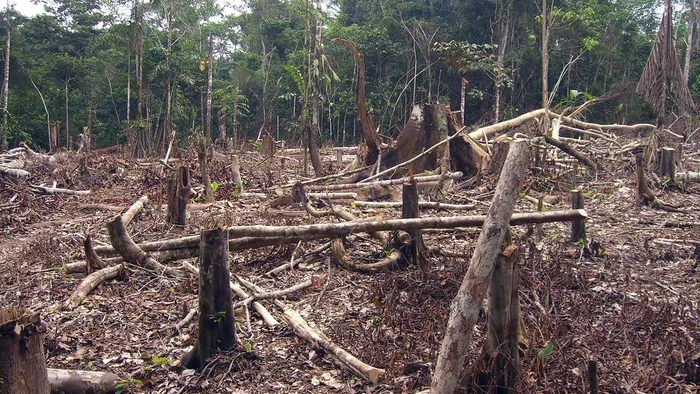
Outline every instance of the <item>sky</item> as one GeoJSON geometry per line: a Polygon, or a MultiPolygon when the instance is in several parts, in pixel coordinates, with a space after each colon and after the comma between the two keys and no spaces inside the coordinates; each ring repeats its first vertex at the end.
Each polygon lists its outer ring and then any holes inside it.
{"type": "Polygon", "coordinates": [[[11,6],[13,3],[15,10],[21,13],[26,16],[30,17],[44,12],[44,8],[43,4],[35,5],[29,0],[11,0],[10,2],[11,6]]]}

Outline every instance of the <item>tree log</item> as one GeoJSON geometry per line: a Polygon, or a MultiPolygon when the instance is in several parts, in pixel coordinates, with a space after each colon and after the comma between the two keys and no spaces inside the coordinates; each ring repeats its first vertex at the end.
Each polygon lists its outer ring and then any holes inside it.
{"type": "Polygon", "coordinates": [[[700,172],[680,172],[675,175],[676,182],[700,182],[700,172]]]}
{"type": "Polygon", "coordinates": [[[122,214],[122,219],[125,226],[128,226],[137,214],[144,206],[148,201],[148,195],[144,195],[136,201],[127,211],[122,214]]]}
{"type": "Polygon", "coordinates": [[[507,159],[495,190],[493,199],[475,247],[467,273],[457,294],[451,305],[450,314],[432,382],[431,394],[452,394],[456,389],[466,358],[474,325],[477,319],[483,298],[487,291],[497,256],[508,228],[518,196],[529,162],[529,150],[527,142],[515,140],[511,145],[507,159]]]}
{"type": "Polygon", "coordinates": [[[115,250],[123,257],[126,262],[152,270],[158,273],[174,277],[182,277],[187,276],[182,272],[165,266],[160,263],[148,255],[136,245],[129,235],[123,222],[120,214],[107,224],[111,243],[115,250]]]}
{"type": "MultiPolygon", "coordinates": [[[[283,312],[285,319],[296,334],[308,341],[316,347],[324,350],[339,362],[340,364],[359,376],[375,384],[377,384],[386,371],[371,366],[364,363],[334,343],[324,334],[318,330],[312,327],[303,319],[299,313],[292,309],[288,308],[285,304],[278,300],[274,300],[275,305],[280,308],[283,312]]],[[[239,278],[243,285],[258,293],[264,293],[263,289],[242,278],[239,278]]]]}
{"type": "Polygon", "coordinates": [[[87,195],[91,193],[91,190],[79,191],[68,189],[52,187],[50,188],[42,186],[34,185],[30,185],[30,188],[34,190],[43,194],[56,195],[87,195]]]}
{"type": "MultiPolygon", "coordinates": [[[[476,209],[476,205],[470,204],[453,204],[434,201],[418,201],[418,206],[422,209],[449,210],[472,210],[476,209]]],[[[404,202],[398,201],[388,201],[384,202],[366,201],[357,201],[357,200],[351,203],[356,207],[379,208],[401,208],[404,202]]]]}
{"type": "Polygon", "coordinates": [[[201,235],[200,251],[198,336],[197,342],[191,352],[185,355],[181,364],[187,368],[201,369],[214,350],[220,350],[227,351],[237,346],[235,318],[229,281],[230,270],[229,261],[228,238],[227,232],[220,227],[212,230],[204,231],[201,235]]]}
{"type": "MultiPolygon", "coordinates": [[[[263,225],[243,226],[228,227],[229,237],[286,237],[316,235],[324,234],[326,237],[343,236],[359,232],[388,231],[414,229],[466,227],[477,227],[483,225],[486,215],[472,216],[437,217],[410,219],[397,219],[378,221],[356,221],[337,223],[291,226],[267,226],[263,225]]],[[[587,218],[586,210],[563,210],[555,211],[513,214],[509,225],[518,225],[532,223],[543,223],[563,221],[579,220],[587,218]]]]}
{"type": "Polygon", "coordinates": [[[544,136],[544,138],[548,144],[552,145],[558,148],[564,152],[572,156],[578,160],[592,169],[595,170],[597,169],[597,165],[580,152],[564,142],[560,141],[548,136],[544,136]]]}
{"type": "Polygon", "coordinates": [[[53,369],[48,368],[48,378],[50,389],[52,394],[66,393],[75,394],[102,394],[115,392],[120,377],[112,373],[95,371],[69,370],[53,369]]]}
{"type": "MultiPolygon", "coordinates": [[[[399,178],[367,183],[355,183],[345,184],[341,183],[337,184],[315,185],[307,187],[308,190],[344,190],[375,186],[385,186],[401,184],[409,181],[409,176],[404,178],[399,178]]],[[[439,181],[443,177],[447,179],[458,179],[462,178],[463,174],[462,172],[454,172],[442,175],[417,176],[413,178],[416,183],[439,181]]]]}
{"type": "Polygon", "coordinates": [[[18,310],[13,308],[0,309],[0,394],[24,394],[49,393],[49,385],[43,345],[43,329],[39,314],[31,311],[18,310]]]}
{"type": "Polygon", "coordinates": [[[22,177],[20,178],[28,177],[31,175],[29,172],[21,169],[10,168],[2,166],[0,166],[0,173],[17,177],[22,177]]]}
{"type": "Polygon", "coordinates": [[[80,305],[87,295],[103,282],[118,278],[123,274],[124,267],[121,264],[101,269],[92,273],[83,279],[79,286],[63,304],[62,309],[67,311],[75,309],[79,305],[80,305]]]}

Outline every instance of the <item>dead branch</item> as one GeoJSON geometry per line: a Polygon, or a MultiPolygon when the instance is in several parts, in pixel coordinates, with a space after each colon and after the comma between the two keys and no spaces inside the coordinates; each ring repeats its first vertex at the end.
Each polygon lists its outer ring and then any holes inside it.
{"type": "MultiPolygon", "coordinates": [[[[371,366],[364,363],[334,343],[324,334],[318,330],[312,327],[303,319],[299,313],[287,306],[279,300],[274,300],[275,305],[280,308],[283,312],[285,319],[297,335],[308,341],[316,347],[324,350],[336,359],[340,364],[359,376],[375,384],[377,384],[386,371],[371,366]]],[[[242,284],[253,291],[260,293],[264,293],[263,289],[248,281],[242,278],[239,278],[242,284]]]]}
{"type": "Polygon", "coordinates": [[[87,195],[92,192],[89,190],[81,191],[77,191],[69,189],[60,188],[52,187],[50,188],[42,186],[34,185],[30,185],[30,188],[38,192],[43,194],[56,195],[87,195]]]}
{"type": "MultiPolygon", "coordinates": [[[[404,178],[399,178],[367,183],[337,184],[315,185],[308,188],[310,190],[342,190],[376,186],[386,186],[400,184],[406,182],[410,179],[406,177],[404,178]]],[[[420,183],[438,181],[443,177],[447,179],[458,179],[462,178],[463,174],[462,172],[455,172],[442,175],[418,176],[414,177],[416,183],[420,183]]]]}
{"type": "Polygon", "coordinates": [[[63,303],[62,308],[63,310],[68,311],[75,309],[79,305],[80,305],[87,295],[103,282],[118,278],[122,275],[124,268],[121,264],[97,270],[83,279],[83,280],[77,288],[67,300],[63,303]]]}
{"type": "Polygon", "coordinates": [[[393,248],[388,256],[377,262],[373,263],[359,263],[350,258],[344,246],[341,238],[336,237],[331,239],[330,246],[336,261],[342,268],[353,271],[366,273],[370,273],[387,270],[393,267],[398,267],[401,260],[405,256],[398,250],[393,248]]]}
{"type": "Polygon", "coordinates": [[[597,165],[580,152],[569,145],[563,141],[559,141],[553,138],[548,136],[544,136],[545,141],[549,144],[554,146],[558,148],[564,152],[572,156],[578,160],[592,169],[595,170],[597,169],[597,165]]]}
{"type": "Polygon", "coordinates": [[[10,168],[2,166],[0,166],[0,173],[13,176],[22,178],[29,177],[31,174],[27,171],[20,169],[10,168]]]}
{"type": "MultiPolygon", "coordinates": [[[[476,209],[476,206],[472,204],[454,204],[431,201],[419,201],[418,203],[420,208],[426,209],[445,210],[472,210],[476,209]]],[[[378,208],[401,208],[403,203],[400,201],[376,202],[372,201],[357,201],[357,200],[352,203],[357,207],[378,208]]]]}
{"type": "Polygon", "coordinates": [[[91,235],[87,235],[84,241],[84,248],[86,259],[86,269],[88,274],[92,273],[93,271],[100,270],[106,267],[105,263],[103,262],[94,250],[92,243],[91,235]]]}
{"type": "Polygon", "coordinates": [[[191,308],[185,317],[180,321],[173,327],[174,334],[173,335],[180,333],[181,329],[186,325],[197,315],[198,311],[196,308],[191,308]]]}
{"type": "Polygon", "coordinates": [[[111,243],[114,248],[124,259],[128,263],[141,267],[147,268],[156,272],[164,274],[168,276],[177,277],[182,277],[187,276],[182,272],[165,266],[160,263],[148,255],[136,245],[129,235],[123,222],[120,214],[107,224],[111,243]]]}
{"type": "Polygon", "coordinates": [[[240,301],[234,305],[234,309],[249,305],[252,301],[261,300],[278,299],[289,295],[308,288],[313,285],[313,281],[311,279],[285,289],[263,293],[254,293],[250,296],[244,300],[240,301]]]}
{"type": "Polygon", "coordinates": [[[122,214],[122,220],[125,226],[128,226],[131,221],[133,220],[136,215],[144,206],[148,201],[148,195],[144,195],[136,201],[127,211],[122,214]]]}

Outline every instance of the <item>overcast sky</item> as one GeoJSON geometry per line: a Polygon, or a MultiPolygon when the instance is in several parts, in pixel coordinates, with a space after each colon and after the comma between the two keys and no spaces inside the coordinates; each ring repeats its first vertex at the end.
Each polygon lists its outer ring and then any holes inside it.
{"type": "Polygon", "coordinates": [[[10,2],[11,6],[13,3],[15,10],[21,13],[26,16],[33,16],[39,13],[44,13],[44,6],[40,4],[35,6],[30,0],[11,0],[10,2]]]}

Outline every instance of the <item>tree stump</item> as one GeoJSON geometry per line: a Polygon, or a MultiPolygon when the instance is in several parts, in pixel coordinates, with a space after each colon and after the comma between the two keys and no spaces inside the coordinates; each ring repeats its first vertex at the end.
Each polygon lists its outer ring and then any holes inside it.
{"type": "MultiPolygon", "coordinates": [[[[571,235],[571,242],[579,242],[579,240],[585,240],[586,236],[585,227],[585,221],[581,220],[572,221],[571,228],[572,228],[571,235]]],[[[584,198],[582,190],[578,189],[575,189],[570,191],[571,197],[571,201],[572,209],[584,209],[584,198]]]]}
{"type": "Polygon", "coordinates": [[[520,312],[518,289],[517,247],[511,244],[510,230],[508,232],[504,243],[505,247],[496,260],[488,291],[488,337],[485,346],[485,358],[487,362],[492,364],[487,382],[479,382],[485,386],[493,386],[489,392],[494,393],[515,393],[517,389],[517,382],[520,372],[520,360],[519,345],[521,341],[520,312]]]}
{"type": "Polygon", "coordinates": [[[206,231],[201,234],[200,249],[199,309],[198,326],[199,330],[197,341],[193,349],[183,358],[182,365],[188,368],[202,368],[214,350],[228,350],[236,347],[235,319],[229,281],[230,279],[228,259],[229,255],[228,236],[227,231],[220,228],[206,231]]]}
{"type": "MultiPolygon", "coordinates": [[[[403,201],[402,206],[402,219],[415,218],[420,218],[420,213],[416,181],[414,180],[404,184],[402,197],[403,201]]],[[[409,264],[414,264],[421,268],[426,268],[427,259],[425,257],[425,247],[422,236],[422,230],[418,229],[410,229],[405,231],[411,236],[411,241],[408,247],[408,255],[409,264]]]]}
{"type": "Polygon", "coordinates": [[[168,180],[168,195],[167,218],[168,223],[179,225],[186,225],[186,214],[187,204],[191,194],[191,190],[189,170],[187,167],[181,166],[177,170],[173,176],[168,180]]]}
{"type": "Polygon", "coordinates": [[[675,149],[668,147],[664,147],[661,151],[661,160],[660,171],[661,175],[669,178],[669,184],[675,184],[675,149]]]}
{"type": "Polygon", "coordinates": [[[234,188],[234,193],[238,193],[238,194],[242,193],[244,189],[240,172],[240,168],[239,159],[238,155],[232,155],[231,160],[231,164],[232,176],[234,188]]]}
{"type": "Polygon", "coordinates": [[[506,137],[498,137],[493,143],[491,162],[489,173],[493,175],[499,175],[502,169],[509,150],[510,143],[510,139],[506,137]]]}
{"type": "Polygon", "coordinates": [[[276,150],[275,140],[273,138],[268,132],[264,132],[262,139],[261,155],[264,157],[268,157],[273,155],[276,150]]]}
{"type": "Polygon", "coordinates": [[[0,310],[0,394],[18,394],[49,393],[49,385],[43,345],[43,330],[38,313],[9,308],[0,310]]]}

